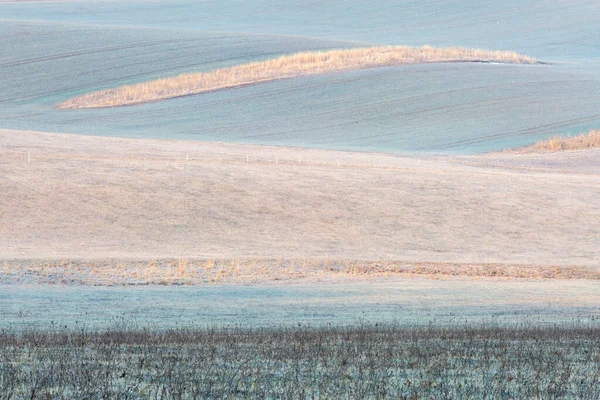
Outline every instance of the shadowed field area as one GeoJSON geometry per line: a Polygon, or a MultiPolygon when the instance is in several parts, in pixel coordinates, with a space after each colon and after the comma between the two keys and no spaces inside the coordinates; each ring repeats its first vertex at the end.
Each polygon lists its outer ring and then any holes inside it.
{"type": "Polygon", "coordinates": [[[180,258],[311,259],[428,262],[492,263],[573,266],[598,266],[600,255],[597,239],[600,235],[600,177],[597,172],[597,148],[583,152],[530,157],[521,163],[518,154],[470,157],[407,157],[369,153],[353,153],[271,147],[164,141],[149,141],[10,131],[3,131],[0,135],[0,247],[0,258],[78,259],[129,259],[180,258]]]}
{"type": "Polygon", "coordinates": [[[89,93],[60,103],[57,108],[66,109],[97,108],[133,105],[225,89],[284,79],[343,71],[410,64],[461,62],[487,62],[521,64],[536,64],[535,59],[512,52],[462,48],[458,47],[446,48],[434,48],[427,46],[420,48],[413,48],[405,46],[384,46],[354,49],[340,49],[317,52],[304,52],[268,60],[250,63],[202,73],[187,74],[105,90],[89,93]]]}

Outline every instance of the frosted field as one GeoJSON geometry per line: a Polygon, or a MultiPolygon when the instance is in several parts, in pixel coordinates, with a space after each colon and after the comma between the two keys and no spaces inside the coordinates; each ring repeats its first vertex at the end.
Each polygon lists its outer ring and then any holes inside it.
{"type": "Polygon", "coordinates": [[[472,0],[413,1],[409,0],[396,0],[377,5],[367,0],[332,0],[318,1],[292,0],[288,1],[264,0],[249,2],[238,0],[218,1],[214,0],[144,1],[135,0],[125,3],[118,1],[49,1],[36,3],[5,1],[2,7],[2,19],[50,21],[59,22],[196,30],[302,36],[389,44],[400,42],[409,45],[429,44],[443,46],[459,44],[472,47],[508,48],[521,52],[528,52],[537,57],[566,58],[588,58],[598,53],[598,3],[592,0],[572,0],[568,2],[557,0],[516,0],[479,2],[472,0]]]}
{"type": "Polygon", "coordinates": [[[600,125],[600,95],[599,40],[600,6],[595,1],[562,1],[495,2],[483,6],[478,2],[453,1],[431,2],[399,1],[377,7],[363,0],[315,2],[190,2],[0,2],[0,73],[0,128],[118,136],[187,139],[339,149],[405,152],[474,153],[525,145],[555,133],[578,133],[600,125]],[[517,51],[550,64],[534,66],[463,64],[438,64],[375,69],[282,81],[133,107],[86,111],[58,111],[52,107],[66,98],[89,91],[193,71],[202,71],[304,50],[350,47],[373,44],[393,44],[447,46],[455,45],[517,51]]]}
{"type": "Polygon", "coordinates": [[[599,318],[600,286],[598,281],[563,281],[441,280],[405,278],[373,282],[348,282],[343,285],[322,283],[245,286],[193,287],[114,287],[110,288],[66,286],[3,286],[0,292],[0,304],[6,304],[0,310],[0,328],[10,331],[34,327],[62,329],[65,324],[70,329],[120,326],[124,324],[131,328],[147,326],[156,327],[214,326],[237,325],[267,327],[306,325],[346,325],[360,323],[374,324],[380,322],[409,326],[475,323],[497,323],[513,325],[521,323],[551,324],[572,323],[576,320],[584,322],[599,318]]]}

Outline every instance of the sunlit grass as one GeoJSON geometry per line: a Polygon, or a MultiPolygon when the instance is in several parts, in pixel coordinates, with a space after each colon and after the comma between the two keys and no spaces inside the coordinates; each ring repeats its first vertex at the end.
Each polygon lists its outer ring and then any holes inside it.
{"type": "Polygon", "coordinates": [[[549,139],[540,141],[529,148],[538,151],[554,151],[573,150],[595,148],[600,147],[600,130],[593,130],[588,133],[572,137],[570,136],[565,137],[555,136],[549,139]]]}
{"type": "Polygon", "coordinates": [[[342,71],[408,64],[456,62],[493,62],[519,64],[534,64],[538,62],[533,58],[520,55],[514,52],[463,48],[459,47],[435,48],[428,46],[417,48],[405,46],[377,46],[375,47],[306,52],[283,56],[273,59],[255,62],[199,73],[189,73],[167,78],[88,93],[68,100],[57,106],[63,109],[96,108],[132,105],[230,88],[283,79],[342,71]]]}

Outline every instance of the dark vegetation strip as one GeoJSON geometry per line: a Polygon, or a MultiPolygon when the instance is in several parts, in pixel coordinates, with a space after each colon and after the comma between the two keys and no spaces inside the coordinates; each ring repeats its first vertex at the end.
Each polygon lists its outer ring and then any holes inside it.
{"type": "Polygon", "coordinates": [[[117,329],[91,333],[84,331],[46,332],[34,331],[17,334],[0,334],[0,399],[25,398],[155,398],[165,399],[268,398],[286,399],[311,398],[320,399],[343,398],[377,399],[450,398],[600,398],[600,328],[595,324],[574,323],[567,326],[534,327],[471,326],[404,328],[384,325],[318,328],[305,327],[273,329],[214,328],[160,331],[117,329]]]}

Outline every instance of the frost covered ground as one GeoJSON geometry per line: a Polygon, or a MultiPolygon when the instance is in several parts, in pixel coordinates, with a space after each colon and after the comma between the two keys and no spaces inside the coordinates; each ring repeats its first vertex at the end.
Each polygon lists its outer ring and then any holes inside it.
{"type": "Polygon", "coordinates": [[[476,153],[525,145],[555,133],[579,133],[600,125],[600,73],[597,42],[600,13],[596,2],[581,0],[568,2],[531,0],[524,2],[421,2],[399,1],[377,7],[366,1],[282,2],[269,0],[261,2],[135,2],[4,2],[0,4],[0,53],[5,55],[0,64],[0,127],[5,128],[113,136],[190,139],[339,149],[408,152],[476,153]],[[63,100],[85,92],[188,72],[203,71],[300,51],[369,45],[388,44],[477,47],[517,51],[549,63],[541,66],[471,65],[467,64],[410,66],[341,73],[265,84],[129,108],[88,111],[55,110],[54,106],[63,100]]]}
{"type": "Polygon", "coordinates": [[[492,323],[445,328],[436,327],[400,328],[388,325],[281,329],[175,329],[164,331],[131,330],[123,327],[98,333],[85,330],[49,332],[30,332],[23,335],[0,335],[0,398],[137,398],[192,399],[304,398],[319,399],[342,398],[372,399],[447,398],[563,398],[596,399],[600,394],[598,323],[580,324],[576,327],[518,325],[504,328],[492,323]]]}
{"type": "Polygon", "coordinates": [[[405,326],[425,326],[429,324],[451,327],[460,324],[495,323],[512,326],[523,323],[540,326],[559,324],[588,323],[600,317],[600,280],[537,280],[465,279],[449,278],[438,280],[427,278],[390,277],[368,280],[361,279],[332,282],[291,282],[251,285],[225,285],[202,287],[100,287],[61,285],[0,285],[0,330],[18,332],[24,329],[98,329],[113,328],[121,322],[136,328],[202,327],[206,326],[293,327],[299,324],[314,326],[335,326],[383,323],[405,326]]]}

